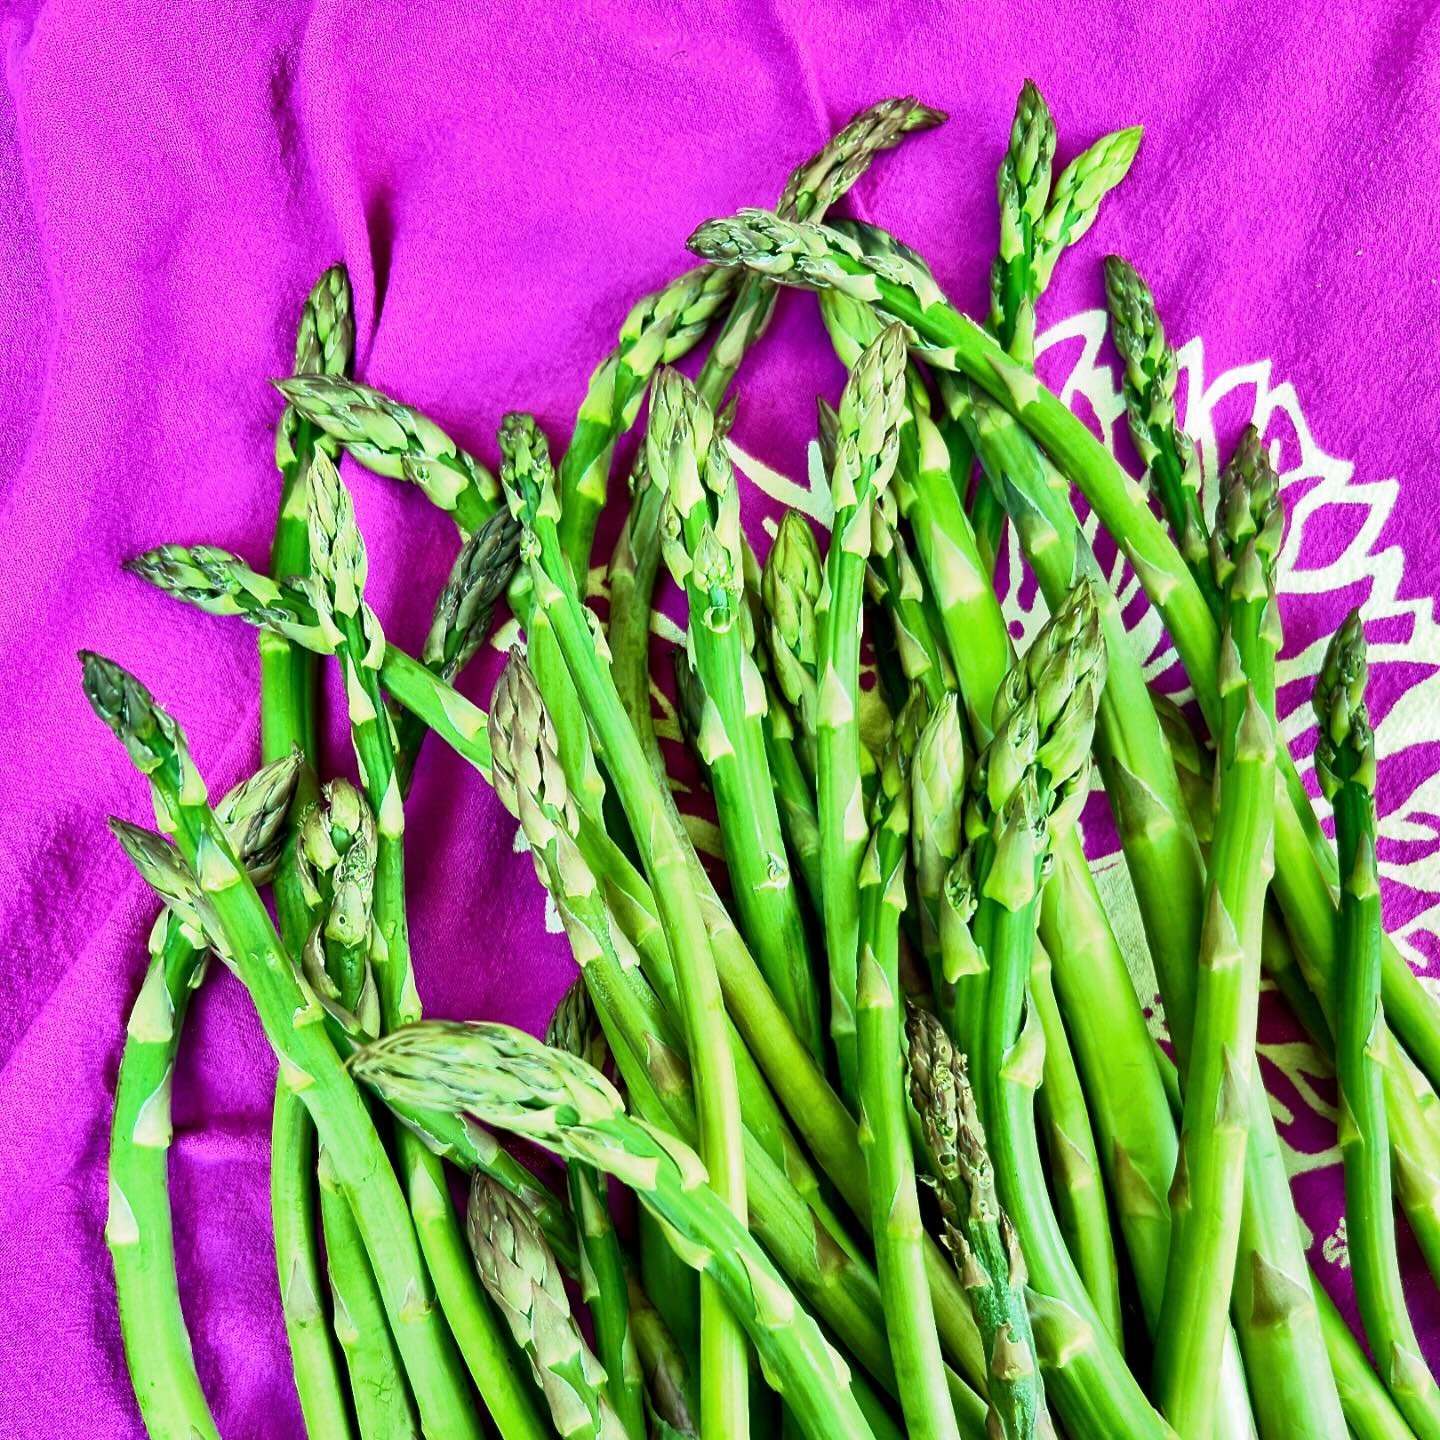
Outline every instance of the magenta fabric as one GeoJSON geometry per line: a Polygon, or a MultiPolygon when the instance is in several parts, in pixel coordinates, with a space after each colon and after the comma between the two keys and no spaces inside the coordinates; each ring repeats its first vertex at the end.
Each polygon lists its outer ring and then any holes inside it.
{"type": "MultiPolygon", "coordinates": [[[[104,1245],[104,1153],[124,1016],[141,976],[154,905],[103,828],[106,813],[147,818],[146,789],[82,699],[74,650],[93,646],[135,669],[180,718],[217,793],[257,761],[256,644],[249,629],[190,613],[119,574],[121,559],[160,540],[216,542],[263,561],[277,492],[270,440],[279,405],[265,378],[287,372],[299,300],[322,266],[343,258],[357,289],[359,375],[430,412],[487,460],[502,411],[527,406],[562,444],[586,382],[633,299],[685,265],[684,237],[704,217],[772,201],[788,169],[861,104],[908,91],[951,112],[950,124],[876,164],[852,206],[919,246],[960,305],[981,314],[996,229],[992,181],[1021,79],[1033,75],[1055,109],[1064,160],[1108,128],[1143,121],[1148,133],[1131,176],[1057,274],[1041,329],[1101,305],[1100,256],[1117,249],[1143,268],[1177,343],[1201,336],[1207,377],[1266,360],[1268,385],[1291,384],[1317,445],[1374,490],[1307,519],[1302,558],[1323,567],[1370,525],[1349,580],[1286,597],[1287,656],[1302,656],[1390,576],[1395,602],[1372,633],[1407,651],[1377,673],[1380,710],[1409,706],[1381,770],[1387,809],[1409,808],[1386,845],[1388,913],[1436,968],[1437,670],[1436,355],[1440,348],[1440,19],[1431,0],[1332,6],[1192,0],[1184,5],[651,3],[613,6],[273,3],[228,6],[12,0],[2,17],[7,102],[0,120],[0,546],[5,568],[0,665],[8,685],[0,763],[0,1338],[0,1435],[137,1436],[104,1245]]],[[[196,1002],[175,1088],[174,1187],[180,1274],[201,1377],[225,1434],[299,1434],[274,1279],[266,1187],[272,1062],[242,990],[218,972],[196,1002]]],[[[412,924],[420,986],[430,1012],[541,1025],[572,970],[506,815],[480,779],[435,745],[422,758],[409,815],[412,924]]],[[[809,299],[793,296],[742,378],[738,444],[782,474],[803,479],[816,390],[835,396],[840,378],[809,299]]],[[[372,600],[393,640],[414,648],[457,540],[422,495],[348,467],[371,552],[372,600]]],[[[1297,1180],[1324,1279],[1346,1297],[1334,1159],[1297,1180]]],[[[1321,1076],[1308,1099],[1279,1078],[1287,1139],[1311,1156],[1334,1144],[1315,1121],[1335,1092],[1321,1076]]],[[[1440,1306],[1421,1271],[1414,1292],[1432,1354],[1440,1358],[1440,1306]]],[[[1248,413],[1238,400],[1217,422],[1227,443],[1248,413]]],[[[331,763],[351,764],[331,706],[331,763]]],[[[1045,369],[1062,380],[1071,350],[1059,346],[1045,369]]],[[[467,685],[484,698],[495,657],[467,685]]]]}

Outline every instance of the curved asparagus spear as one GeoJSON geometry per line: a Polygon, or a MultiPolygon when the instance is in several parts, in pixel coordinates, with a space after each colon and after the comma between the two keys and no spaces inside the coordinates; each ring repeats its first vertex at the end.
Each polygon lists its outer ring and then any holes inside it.
{"type": "Polygon", "coordinates": [[[1341,1135],[1351,1262],[1362,1321],[1385,1382],[1419,1440],[1440,1436],[1440,1390],[1424,1359],[1407,1308],[1395,1246],[1384,1072],[1370,1052],[1381,1026],[1380,971],[1381,899],[1375,849],[1375,748],[1366,702],[1367,662],[1363,629],[1358,612],[1352,612],[1330,643],[1313,695],[1320,730],[1315,763],[1324,793],[1335,809],[1337,846],[1344,883],[1341,899],[1341,961],[1337,1002],[1337,1069],[1342,1105],[1341,1135]]]}
{"type": "MultiPolygon", "coordinates": [[[[115,1272],[116,1294],[127,1364],[141,1414],[151,1435],[166,1440],[218,1439],[218,1432],[198,1380],[178,1290],[168,1184],[168,1152],[171,1141],[170,1090],[179,1040],[190,998],[200,981],[208,954],[204,936],[168,908],[158,917],[149,939],[150,963],[128,1021],[118,1076],[109,1154],[109,1212],[105,1233],[115,1272]]],[[[265,883],[278,863],[300,761],[294,754],[271,763],[228,794],[215,808],[240,860],[256,883],[265,883]]]]}
{"type": "MultiPolygon", "coordinates": [[[[908,134],[923,132],[944,123],[946,114],[907,96],[887,99],[859,112],[814,155],[791,173],[777,203],[777,213],[792,219],[818,219],[853,187],[880,152],[897,147],[908,134]]],[[[773,311],[776,291],[760,277],[751,275],[742,278],[725,321],[697,382],[697,387],[710,405],[717,407],[748,348],[762,334],[773,311]]]]}
{"type": "Polygon", "coordinates": [[[392,400],[373,388],[337,374],[300,373],[272,383],[301,416],[343,446],[354,459],[375,473],[413,483],[438,507],[450,515],[466,539],[499,507],[499,489],[493,476],[483,463],[455,443],[438,425],[413,408],[392,400]]]}
{"type": "Polygon", "coordinates": [[[1026,1440],[1053,1433],[1045,1406],[1025,1292],[1027,1276],[1019,1239],[996,1194],[995,1178],[964,1055],[957,1052],[940,1022],[931,1013],[910,1005],[906,1019],[910,1096],[924,1136],[926,1157],[935,1181],[947,1242],[970,1299],[985,1347],[990,1380],[989,1430],[999,1440],[1026,1440]]]}
{"type": "MultiPolygon", "coordinates": [[[[592,1318],[600,1361],[606,1373],[605,1388],[624,1433],[632,1440],[646,1440],[642,1377],[630,1320],[630,1301],[621,1246],[612,1221],[606,1177],[579,1161],[567,1164],[570,1197],[581,1254],[580,1291],[592,1318]]],[[[568,989],[547,1027],[547,1044],[583,1058],[600,1070],[605,1051],[604,1039],[582,977],[568,989]]]]}
{"type": "MultiPolygon", "coordinates": [[[[518,529],[506,510],[498,510],[462,545],[436,603],[421,655],[424,667],[449,684],[472,659],[489,633],[494,610],[510,583],[518,563],[518,529]]],[[[402,792],[407,791],[426,726],[421,719],[402,707],[391,714],[395,732],[396,771],[402,792]]]]}
{"type": "Polygon", "coordinates": [[[836,457],[831,479],[835,513],[819,616],[817,644],[817,793],[824,877],[824,922],[831,981],[831,1030],[837,1050],[843,1087],[853,1096],[855,1085],[854,1013],[859,921],[857,883],[866,837],[860,777],[860,742],[858,725],[860,614],[873,504],[895,470],[897,429],[904,400],[905,347],[897,328],[884,330],[859,356],[841,397],[836,457]]]}
{"type": "Polygon", "coordinates": [[[587,1345],[574,1320],[557,1265],[532,1214],[502,1188],[478,1173],[471,1184],[466,1229],[477,1269],[491,1297],[507,1321],[514,1340],[528,1358],[537,1384],[543,1391],[558,1433],[563,1437],[585,1436],[594,1440],[625,1440],[626,1434],[605,1392],[606,1372],[587,1345]]]}
{"type": "Polygon", "coordinates": [[[136,680],[107,659],[88,653],[82,656],[86,694],[97,714],[123,742],[137,768],[149,778],[159,820],[177,841],[177,862],[187,866],[214,927],[206,933],[223,946],[250,993],[290,1088],[299,1094],[311,1114],[359,1225],[414,1390],[427,1435],[479,1436],[456,1353],[434,1307],[424,1263],[407,1208],[363,1100],[350,1081],[322,1025],[324,1012],[298,977],[273,928],[255,888],[245,874],[214,815],[180,729],[136,680]]]}
{"type": "Polygon", "coordinates": [[[631,1118],[613,1087],[591,1067],[506,1026],[429,1022],[404,1028],[372,1044],[351,1060],[353,1072],[386,1099],[402,1098],[425,1109],[466,1110],[491,1125],[517,1133],[562,1154],[585,1160],[630,1185],[640,1202],[670,1226],[674,1242],[691,1264],[719,1285],[764,1359],[775,1384],[811,1440],[869,1440],[871,1432],[849,1390],[847,1369],[738,1218],[707,1182],[705,1169],[694,1151],[675,1138],[631,1118]]]}
{"type": "Polygon", "coordinates": [[[905,1106],[898,955],[900,915],[905,905],[905,860],[909,822],[909,758],[903,731],[886,758],[878,816],[860,870],[860,941],[856,1011],[860,1139],[871,1199],[872,1229],[888,1334],[907,1431],[911,1436],[958,1439],[955,1416],[947,1391],[940,1346],[925,1281],[922,1226],[914,1161],[905,1106]]]}
{"type": "MultiPolygon", "coordinates": [[[[687,1047],[694,1063],[702,1149],[717,1193],[742,1219],[746,1211],[738,1094],[725,1021],[725,1009],[701,909],[691,881],[685,847],[670,818],[647,759],[620,702],[609,671],[598,653],[592,622],[577,593],[558,531],[555,480],[544,439],[530,418],[512,414],[501,427],[502,479],[512,513],[525,529],[522,550],[534,585],[535,607],[530,629],[548,628],[553,635],[602,752],[646,868],[672,950],[679,986],[687,1047]]],[[[744,1339],[714,1286],[702,1277],[701,1420],[708,1433],[745,1434],[746,1366],[744,1339]]]]}
{"type": "Polygon", "coordinates": [[[1213,1279],[1234,1271],[1240,1233],[1250,1089],[1254,1079],[1262,917],[1273,861],[1275,718],[1274,660],[1281,643],[1272,572],[1284,524],[1272,475],[1253,487],[1240,474],[1223,499],[1223,524],[1211,543],[1215,579],[1222,596],[1225,643],[1221,685],[1222,716],[1215,830],[1207,876],[1207,895],[1177,1178],[1172,1191],[1173,1228],[1164,1297],[1156,1333],[1156,1391],[1163,1410],[1181,1434],[1209,1434],[1215,1411],[1214,1375],[1224,1346],[1228,1297],[1213,1279]]]}

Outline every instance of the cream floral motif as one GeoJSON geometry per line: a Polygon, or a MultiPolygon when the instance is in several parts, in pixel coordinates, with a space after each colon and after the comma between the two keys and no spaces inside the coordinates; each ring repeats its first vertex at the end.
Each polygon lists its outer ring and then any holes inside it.
{"type": "Polygon", "coordinates": [[[1341,1215],[1333,1232],[1327,1236],[1322,1244],[1322,1254],[1326,1260],[1342,1269],[1350,1269],[1347,1228],[1345,1217],[1341,1215]]]}

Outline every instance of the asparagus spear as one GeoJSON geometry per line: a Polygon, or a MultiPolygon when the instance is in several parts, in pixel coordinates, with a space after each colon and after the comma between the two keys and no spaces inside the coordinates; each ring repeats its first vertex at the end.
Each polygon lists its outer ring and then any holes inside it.
{"type": "Polygon", "coordinates": [[[904,387],[905,348],[898,328],[885,331],[859,355],[841,398],[836,459],[831,477],[835,514],[818,619],[816,731],[818,809],[825,881],[823,914],[831,981],[831,1031],[837,1050],[843,1089],[855,1094],[855,994],[859,920],[857,882],[866,836],[860,778],[860,744],[858,724],[860,611],[874,500],[893,474],[904,387]]]}
{"type": "Polygon", "coordinates": [[[1363,629],[1358,611],[1351,613],[1331,641],[1314,692],[1314,707],[1320,726],[1315,765],[1324,793],[1335,809],[1337,842],[1342,875],[1340,968],[1337,1001],[1337,1068],[1342,1104],[1341,1136],[1351,1263],[1362,1321],[1385,1382],[1419,1440],[1440,1436],[1440,1390],[1424,1359],[1405,1302],[1394,1232],[1384,1071],[1370,1053],[1381,1025],[1380,970],[1381,901],[1375,847],[1375,747],[1366,702],[1367,662],[1363,629]]]}
{"type": "MultiPolygon", "coordinates": [[[[916,352],[942,369],[958,369],[1018,417],[1083,493],[1132,566],[1174,641],[1212,730],[1219,722],[1217,671],[1220,641],[1206,602],[1160,522],[1149,512],[1144,496],[1090,432],[1029,372],[1011,362],[978,326],[953,310],[926,274],[896,257],[869,259],[843,238],[818,226],[785,225],[773,216],[746,211],[733,220],[709,222],[691,237],[691,248],[723,264],[742,264],[788,283],[821,289],[835,287],[877,305],[883,316],[912,326],[921,343],[916,352]]],[[[1334,903],[1328,889],[1340,883],[1333,851],[1324,841],[1287,750],[1278,756],[1289,802],[1276,809],[1276,890],[1298,947],[1325,977],[1333,974],[1335,955],[1334,903]]],[[[1436,1024],[1435,1003],[1387,939],[1383,959],[1384,1004],[1392,1026],[1433,1086],[1440,1077],[1440,1024],[1436,1024]]]]}
{"type": "Polygon", "coordinates": [[[920,734],[911,767],[911,852],[919,914],[921,945],[937,999],[942,996],[946,978],[942,966],[941,922],[945,879],[959,854],[966,756],[958,696],[951,693],[932,710],[920,734]]]}
{"type": "MultiPolygon", "coordinates": [[[[1129,1124],[1106,1126],[1126,1143],[1125,1155],[1138,1157],[1142,1176],[1156,1137],[1173,1152],[1168,1114],[1154,1081],[1150,1046],[1124,963],[1109,928],[1076,836],[1063,838],[1057,858],[1058,877],[1042,904],[1042,924],[1065,960],[1064,978],[1077,977],[1089,1009],[1098,977],[1105,975],[1120,1004],[1100,1035],[1081,1033],[1090,1048],[1090,1076],[1109,1089],[1101,1096],[1110,1115],[1128,1108],[1129,1124]],[[1148,1117],[1117,1061],[1124,1056],[1144,1073],[1150,1091],[1148,1117]],[[1118,1046],[1115,1027],[1122,1013],[1129,1021],[1129,1047],[1118,1046]]],[[[957,579],[981,574],[973,540],[939,460],[917,466],[905,441],[908,429],[931,429],[924,387],[911,375],[912,412],[903,425],[897,484],[913,489],[909,513],[918,533],[929,537],[933,567],[950,589],[946,628],[963,661],[960,686],[970,704],[973,728],[983,737],[988,734],[990,706],[1009,647],[1001,611],[979,584],[959,584],[957,579]]],[[[940,956],[936,993],[943,1018],[976,1059],[984,1035],[985,969],[963,922],[945,927],[951,943],[949,961],[940,956]]],[[[1095,1185],[1066,1187],[1062,1194],[1081,1208],[1068,1212],[1089,1242],[1087,1279],[1114,1335],[1120,1327],[1109,1217],[1102,1188],[1095,1185]]],[[[832,292],[822,295],[822,308],[840,352],[879,325],[867,308],[832,292]]],[[[923,269],[923,261],[874,227],[851,225],[844,232],[857,238],[867,254],[894,256],[923,269]]],[[[961,866],[942,889],[946,920],[973,903],[973,886],[961,866]]],[[[1131,1185],[1130,1230],[1153,1229],[1155,1202],[1131,1185]]],[[[1049,1069],[1055,1075],[1074,1070],[1074,1062],[1054,1049],[1067,1036],[1051,1010],[1049,1069]]],[[[1163,1190],[1169,1173],[1162,1160],[1150,1168],[1146,1189],[1163,1190]]],[[[1072,1119],[1070,1127],[1078,1141],[1089,1128],[1072,1119]]],[[[937,439],[921,449],[937,455],[937,439]]],[[[1043,1007],[1047,997],[1042,990],[1035,999],[1043,1007]]]]}
{"type": "MultiPolygon", "coordinates": [[[[743,1219],[746,1210],[736,1079],[725,1026],[725,1010],[702,913],[692,885],[684,845],[665,807],[648,762],[596,648],[596,634],[577,593],[558,532],[555,481],[544,440],[529,417],[513,415],[502,425],[502,479],[512,513],[523,527],[522,553],[530,569],[536,604],[531,630],[550,629],[597,739],[643,859],[672,949],[679,984],[687,1046],[695,1067],[702,1151],[718,1195],[743,1219]]],[[[702,1276],[701,1422],[707,1433],[744,1435],[746,1427],[745,1341],[712,1280],[702,1276]]]]}
{"type": "Polygon", "coordinates": [[[478,459],[456,444],[439,426],[412,407],[395,402],[378,391],[336,373],[300,373],[273,383],[299,415],[342,445],[355,460],[376,473],[416,484],[436,506],[450,515],[466,539],[499,507],[499,490],[493,475],[478,459]]]}
{"type": "Polygon", "coordinates": [[[692,1413],[688,1367],[684,1354],[666,1327],[658,1311],[631,1270],[627,1269],[630,1305],[630,1319],[646,1381],[648,1405],[658,1427],[668,1427],[660,1433],[691,1437],[698,1433],[692,1413]]]}
{"type": "Polygon", "coordinates": [[[965,1056],[956,1051],[944,1028],[932,1014],[912,1005],[907,1008],[906,1024],[910,1097],[921,1125],[927,1162],[935,1179],[947,1243],[967,1291],[985,1347],[990,1381],[989,1432],[998,1440],[1022,1440],[1053,1433],[1045,1406],[1025,1293],[1027,1276],[1020,1241],[996,1194],[994,1173],[971,1085],[965,1056]]]}
{"type": "Polygon", "coordinates": [[[1105,657],[1093,587],[1083,581],[1037,636],[1029,652],[1008,677],[995,706],[996,731],[971,774],[964,825],[978,906],[972,932],[989,968],[981,1059],[976,1071],[1002,1199],[1020,1234],[1034,1288],[1044,1299],[1036,1313],[1042,1357],[1057,1340],[1044,1334],[1051,1326],[1067,1334],[1046,1381],[1067,1430],[1078,1436],[1166,1434],[1107,1332],[1065,1248],[1047,1191],[1034,1125],[1033,1090],[1039,1084],[1044,1044],[1032,1010],[1026,1019],[1025,998],[1041,887],[1053,837],[1072,826],[1088,790],[1090,746],[1096,702],[1104,681],[1105,657]]]}
{"type": "Polygon", "coordinates": [[[768,651],[777,685],[795,718],[797,727],[797,752],[807,773],[813,777],[816,769],[815,744],[818,728],[819,691],[817,681],[820,625],[817,610],[824,578],[824,563],[815,536],[804,516],[788,509],[781,518],[762,572],[762,595],[767,624],[768,651]]]}
{"type": "Polygon", "coordinates": [[[867,1440],[872,1433],[850,1392],[846,1367],[732,1210],[711,1187],[699,1156],[681,1141],[631,1118],[613,1087],[589,1066],[506,1026],[429,1021],[387,1035],[355,1056],[351,1069],[385,1099],[402,1098],[425,1109],[467,1110],[489,1124],[515,1132],[562,1154],[586,1160],[632,1187],[639,1201],[669,1225],[676,1244],[692,1265],[719,1285],[766,1362],[768,1373],[812,1440],[867,1440]]]}
{"type": "MultiPolygon", "coordinates": [[[[1062,250],[1080,238],[1093,223],[1101,198],[1125,177],[1143,134],[1138,126],[1104,136],[1071,162],[1060,175],[1051,200],[1051,165],[1056,135],[1049,109],[1033,83],[1027,80],[1019,97],[1007,152],[996,179],[1001,223],[999,253],[992,269],[990,327],[1001,345],[1021,364],[1034,365],[1036,306],[1062,250]]],[[[982,552],[992,572],[1001,541],[1006,514],[998,496],[982,479],[976,490],[971,515],[982,552]]]]}
{"type": "MultiPolygon", "coordinates": [[[[319,1258],[315,1225],[316,1140],[304,1108],[282,1083],[277,1082],[272,1123],[272,1207],[282,1299],[298,1394],[309,1430],[349,1435],[350,1419],[327,1322],[319,1302],[319,1258]]],[[[261,633],[260,640],[261,757],[272,761],[298,748],[307,762],[297,781],[296,817],[315,799],[315,660],[281,635],[261,633]]],[[[333,443],[287,404],[276,430],[275,459],[281,474],[281,495],[269,562],[276,577],[303,576],[310,566],[305,519],[307,473],[315,448],[333,443]]],[[[353,302],[345,267],[335,265],[322,274],[303,306],[295,347],[295,370],[343,376],[352,363],[354,344],[353,302]]],[[[379,1301],[352,1215],[321,1189],[326,1259],[338,1310],[346,1308],[345,1287],[352,1289],[348,1309],[357,1313],[379,1301]]],[[[312,920],[299,892],[295,845],[289,845],[275,880],[276,908],[289,945],[298,954],[312,920]]],[[[358,1359],[350,1365],[352,1385],[356,1384],[358,1359]]]]}
{"type": "Polygon", "coordinates": [[[1003,347],[1022,363],[1034,364],[1035,303],[1047,287],[1059,254],[1089,231],[1103,197],[1123,179],[1133,160],[1144,132],[1137,126],[1105,135],[1065,166],[1051,190],[1051,165],[1056,137],[1053,119],[1039,90],[1027,79],[1018,100],[1007,152],[996,179],[1001,223],[999,254],[991,273],[990,327],[1003,347]]]}
{"type": "MultiPolygon", "coordinates": [[[[606,1373],[606,1390],[622,1430],[633,1440],[645,1440],[642,1375],[630,1322],[630,1301],[621,1246],[613,1224],[606,1178],[589,1165],[574,1161],[567,1164],[570,1200],[579,1240],[581,1293],[592,1318],[600,1361],[606,1373]]],[[[606,1045],[582,978],[569,988],[548,1025],[546,1040],[551,1047],[566,1050],[601,1069],[606,1045]]]]}
{"type": "Polygon", "coordinates": [[[686,588],[690,615],[687,649],[704,695],[700,745],[710,773],[741,925],[772,990],[813,1055],[822,1053],[820,1006],[809,943],[789,867],[765,749],[762,714],[765,703],[763,685],[743,634],[750,615],[743,602],[743,566],[738,489],[724,447],[713,440],[713,416],[694,388],[674,370],[666,369],[656,382],[647,437],[648,471],[665,496],[666,557],[675,579],[686,588]]]}
{"type": "MultiPolygon", "coordinates": [[[[615,682],[653,766],[663,777],[664,767],[653,732],[647,659],[650,609],[660,550],[660,498],[638,462],[632,481],[632,506],[609,567],[611,603],[609,633],[615,682]]],[[[792,173],[779,202],[782,213],[818,218],[858,181],[878,153],[899,144],[903,136],[941,124],[945,115],[905,97],[884,101],[859,113],[813,156],[792,173]]],[[[759,277],[742,277],[725,319],[696,382],[700,395],[718,416],[725,413],[720,404],[749,347],[760,336],[772,311],[774,292],[759,277]]]]}
{"type": "MultiPolygon", "coordinates": [[[[1209,561],[1209,529],[1201,502],[1199,458],[1193,441],[1177,424],[1174,397],[1179,371],[1176,354],[1166,337],[1149,288],[1131,264],[1114,254],[1105,260],[1106,295],[1111,318],[1110,333],[1125,367],[1123,393],[1132,438],[1189,568],[1214,615],[1220,616],[1221,598],[1209,561]]],[[[1248,442],[1259,448],[1257,434],[1248,442]]]]}
{"type": "Polygon", "coordinates": [[[158,820],[178,841],[178,862],[187,867],[216,927],[206,934],[222,945],[251,994],[287,1082],[306,1104],[356,1217],[410,1377],[427,1435],[479,1436],[455,1351],[434,1307],[424,1264],[407,1208],[363,1101],[348,1077],[321,1023],[324,1012],[297,976],[256,893],[216,820],[180,729],[136,680],[107,659],[88,653],[82,656],[86,694],[97,714],[123,742],[137,768],[150,779],[158,820]]]}
{"type": "MultiPolygon", "coordinates": [[[[196,1373],[177,1285],[168,1184],[168,1152],[171,1141],[170,1090],[178,1044],[190,998],[201,980],[208,952],[203,934],[167,908],[157,920],[149,939],[150,962],[129,1019],[118,1075],[109,1153],[109,1212],[105,1234],[113,1262],[122,1337],[132,1383],[145,1425],[154,1437],[219,1437],[196,1373]]],[[[221,800],[216,812],[240,860],[257,884],[269,879],[280,859],[285,822],[300,764],[293,754],[268,765],[221,800]]]]}
{"type": "Polygon", "coordinates": [[[1281,642],[1272,571],[1284,523],[1273,478],[1252,488],[1241,475],[1225,495],[1223,525],[1211,542],[1215,582],[1221,591],[1225,641],[1221,685],[1222,708],[1215,833],[1207,874],[1207,895],[1177,1178],[1172,1190],[1173,1229],[1164,1296],[1156,1336],[1156,1389],[1163,1411],[1182,1434],[1210,1434],[1215,1408],[1214,1375],[1224,1344],[1228,1298],[1213,1277],[1233,1272],[1238,1248],[1260,977],[1260,941],[1265,894],[1273,864],[1275,722],[1274,661],[1281,642]]]}
{"type": "Polygon", "coordinates": [[[623,1440],[627,1433],[611,1405],[605,1389],[606,1372],[587,1345],[574,1320],[558,1267],[531,1213],[502,1188],[477,1173],[471,1187],[466,1227],[476,1266],[488,1292],[505,1317],[515,1341],[529,1359],[535,1379],[543,1391],[558,1433],[563,1437],[584,1436],[602,1440],[623,1440]]]}
{"type": "MultiPolygon", "coordinates": [[[[931,129],[945,122],[946,115],[907,96],[884,100],[855,114],[819,151],[790,174],[775,210],[790,219],[818,219],[853,187],[879,153],[898,146],[907,135],[931,129]]],[[[774,309],[775,291],[758,276],[743,277],[721,331],[696,384],[709,403],[717,406],[750,345],[763,333],[774,309]]]]}
{"type": "Polygon", "coordinates": [[[907,1431],[914,1437],[959,1437],[947,1390],[939,1341],[925,1280],[922,1228],[913,1152],[908,1133],[903,1080],[901,1001],[898,955],[900,914],[905,905],[905,857],[909,827],[909,761],[903,728],[887,755],[877,818],[860,869],[859,955],[856,1012],[860,1138],[871,1199],[871,1221],[887,1328],[907,1431]]]}
{"type": "Polygon", "coordinates": [[[1037,939],[1031,960],[1029,998],[1045,1042],[1042,1081],[1036,1100],[1050,1166],[1057,1219],[1085,1288],[1116,1347],[1124,1350],[1117,1262],[1096,1143],[1076,1064],[1071,1052],[1054,984],[1051,959],[1037,939]]]}

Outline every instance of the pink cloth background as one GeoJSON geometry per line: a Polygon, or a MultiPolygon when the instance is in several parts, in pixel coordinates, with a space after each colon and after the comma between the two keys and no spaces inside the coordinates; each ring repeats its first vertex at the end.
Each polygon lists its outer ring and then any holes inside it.
{"type": "MultiPolygon", "coordinates": [[[[919,246],[960,305],[980,313],[995,236],[993,177],[1020,80],[1035,76],[1058,115],[1062,161],[1107,128],[1143,120],[1148,135],[1131,177],[1059,272],[1041,326],[1102,302],[1099,256],[1114,248],[1142,265],[1176,341],[1203,333],[1209,370],[1268,355],[1297,388],[1326,451],[1354,459],[1360,479],[1399,476],[1402,497],[1384,538],[1407,549],[1411,593],[1433,595],[1440,575],[1436,522],[1440,20],[1433,2],[1314,7],[1267,0],[1092,7],[1067,0],[1001,5],[761,3],[546,6],[290,3],[225,6],[13,0],[2,16],[6,91],[0,133],[0,672],[7,678],[0,773],[0,1434],[139,1436],[118,1338],[104,1226],[104,1155],[115,1069],[154,905],[102,827],[106,812],[146,818],[145,788],[82,700],[73,653],[83,643],[131,665],[179,715],[216,792],[252,768],[257,754],[256,647],[250,630],[190,613],[119,574],[120,559],[159,540],[216,542],[263,560],[277,492],[269,445],[279,403],[264,378],[287,372],[299,299],[323,265],[343,258],[357,289],[360,376],[426,409],[487,460],[502,411],[528,406],[562,443],[585,384],[632,300],[686,264],[682,240],[701,218],[773,199],[788,169],[861,104],[908,91],[951,112],[950,125],[878,163],[853,205],[919,246]]],[[[276,1294],[266,1192],[271,1060],[241,989],[220,971],[196,1002],[175,1091],[178,1262],[202,1380],[226,1434],[299,1434],[276,1294]]],[[[571,972],[507,817],[478,777],[436,746],[422,758],[410,812],[412,925],[422,993],[431,1011],[540,1025],[571,972]]],[[[372,555],[372,599],[393,639],[414,648],[456,543],[452,528],[421,496],[349,469],[372,555]]],[[[742,379],[739,443],[786,474],[802,475],[815,391],[839,382],[811,303],[793,299],[742,379]]],[[[1360,591],[1287,611],[1292,644],[1329,630],[1360,591]]],[[[1435,769],[1434,746],[1404,764],[1435,769]]],[[[1392,891],[1397,916],[1420,901],[1392,891]]],[[[1341,1294],[1349,1276],[1320,1262],[1341,1294]]]]}

